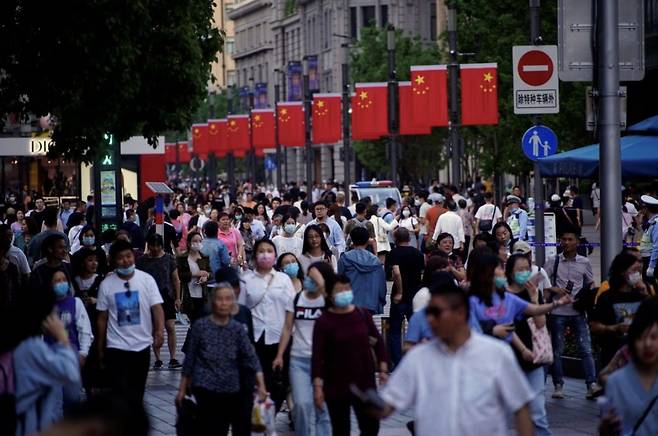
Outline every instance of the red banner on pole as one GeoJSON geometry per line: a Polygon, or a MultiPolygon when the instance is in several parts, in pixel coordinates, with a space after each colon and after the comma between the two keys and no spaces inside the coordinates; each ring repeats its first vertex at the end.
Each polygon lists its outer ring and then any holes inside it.
{"type": "Polygon", "coordinates": [[[447,81],[447,69],[445,65],[428,65],[424,66],[414,66],[410,67],[412,92],[411,93],[411,114],[417,125],[438,126],[447,126],[449,123],[448,104],[447,81]]]}
{"type": "Polygon", "coordinates": [[[207,156],[210,150],[209,141],[209,125],[205,123],[201,124],[192,124],[192,141],[194,153],[196,153],[199,157],[203,159],[207,159],[207,156]]]}
{"type": "Polygon", "coordinates": [[[342,130],[341,94],[333,93],[329,94],[314,94],[312,108],[312,133],[313,143],[317,144],[328,143],[334,143],[338,141],[342,138],[342,130]]]}
{"type": "Polygon", "coordinates": [[[227,139],[228,151],[236,153],[236,157],[238,151],[248,151],[250,147],[249,140],[249,115],[231,115],[227,117],[227,139]]]}
{"type": "Polygon", "coordinates": [[[425,123],[419,123],[419,121],[414,115],[413,111],[414,107],[412,94],[413,92],[411,82],[399,82],[399,102],[400,124],[399,131],[400,135],[423,135],[431,133],[431,127],[425,123]]]}
{"type": "Polygon", "coordinates": [[[277,104],[278,130],[278,138],[281,145],[292,147],[305,145],[305,120],[302,102],[281,102],[277,104]]]}
{"type": "Polygon", "coordinates": [[[497,63],[489,63],[487,64],[460,64],[461,91],[461,106],[462,112],[461,125],[493,125],[498,124],[499,116],[498,110],[497,87],[497,63]]]}
{"type": "Polygon", "coordinates": [[[257,151],[260,149],[275,147],[275,128],[274,109],[254,109],[252,112],[252,122],[253,144],[257,151]]]}
{"type": "Polygon", "coordinates": [[[351,118],[352,124],[352,138],[368,140],[376,139],[382,136],[388,135],[388,92],[387,83],[357,83],[355,86],[355,93],[352,99],[352,114],[351,118]]]}

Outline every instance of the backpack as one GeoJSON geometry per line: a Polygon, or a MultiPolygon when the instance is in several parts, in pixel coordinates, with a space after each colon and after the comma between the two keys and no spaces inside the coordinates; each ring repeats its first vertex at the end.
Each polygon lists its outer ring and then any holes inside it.
{"type": "Polygon", "coordinates": [[[16,401],[15,392],[12,392],[8,387],[9,381],[12,380],[14,375],[11,366],[11,354],[10,356],[8,368],[7,368],[0,362],[0,375],[4,384],[4,388],[0,394],[0,415],[2,418],[0,421],[0,434],[5,435],[11,435],[15,434],[17,425],[16,406],[16,401]]]}
{"type": "Polygon", "coordinates": [[[489,219],[480,219],[478,226],[480,232],[488,232],[492,230],[493,226],[493,219],[495,215],[497,209],[497,205],[492,205],[486,204],[480,207],[490,206],[493,206],[493,211],[492,209],[491,215],[489,219]]]}

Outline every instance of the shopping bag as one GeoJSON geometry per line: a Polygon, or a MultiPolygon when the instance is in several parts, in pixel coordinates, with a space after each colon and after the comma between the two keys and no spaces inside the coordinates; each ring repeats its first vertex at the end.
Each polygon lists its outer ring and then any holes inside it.
{"type": "Polygon", "coordinates": [[[263,434],[269,436],[277,436],[275,414],[275,404],[268,395],[265,401],[259,401],[258,396],[255,396],[254,405],[252,411],[252,433],[263,434]]]}

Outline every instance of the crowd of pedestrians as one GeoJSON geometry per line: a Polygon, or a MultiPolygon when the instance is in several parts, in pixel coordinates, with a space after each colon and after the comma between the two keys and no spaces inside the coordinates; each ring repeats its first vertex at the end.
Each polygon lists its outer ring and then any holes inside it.
{"type": "Polygon", "coordinates": [[[530,227],[534,206],[516,186],[500,201],[480,182],[463,194],[456,186],[434,183],[427,189],[404,189],[400,199],[353,198],[331,184],[308,192],[292,183],[283,193],[246,183],[232,191],[228,185],[212,191],[174,184],[176,194],[166,200],[164,234],[156,233],[152,198],[139,203],[127,196],[122,224],[98,234],[88,202],[47,207],[41,199],[6,212],[0,230],[1,329],[0,352],[0,394],[13,419],[3,420],[2,429],[22,436],[58,426],[105,398],[118,398],[141,409],[149,370],[180,370],[182,375],[175,403],[181,412],[194,398],[195,417],[191,434],[251,434],[253,408],[270,401],[276,413],[287,410],[295,435],[349,436],[353,411],[362,435],[377,435],[381,419],[397,411],[411,411],[414,419],[407,427],[415,435],[474,435],[486,430],[503,436],[513,425],[519,435],[552,435],[544,388],[550,375],[553,399],[565,399],[562,354],[575,348],[583,368],[587,399],[602,398],[601,434],[658,435],[658,306],[653,273],[658,259],[658,199],[650,195],[625,194],[623,236],[631,244],[616,256],[604,281],[596,284],[582,231],[585,213],[576,186],[552,197],[546,206],[555,214],[559,251],[542,265],[533,264],[530,227]],[[177,353],[176,322],[192,322],[180,357],[177,353]],[[160,353],[166,336],[170,359],[165,366],[160,353]]]}

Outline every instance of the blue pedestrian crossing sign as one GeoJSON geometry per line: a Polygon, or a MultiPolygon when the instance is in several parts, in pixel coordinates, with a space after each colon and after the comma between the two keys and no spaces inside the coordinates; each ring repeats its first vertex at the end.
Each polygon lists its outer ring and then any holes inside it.
{"type": "Polygon", "coordinates": [[[276,169],[277,166],[276,161],[273,157],[269,156],[267,156],[264,161],[264,165],[266,170],[268,171],[272,171],[276,169]]]}
{"type": "Polygon", "coordinates": [[[542,125],[535,125],[527,130],[523,136],[522,141],[522,148],[525,155],[530,159],[534,161],[554,154],[557,152],[558,140],[556,135],[549,127],[542,125]]]}

